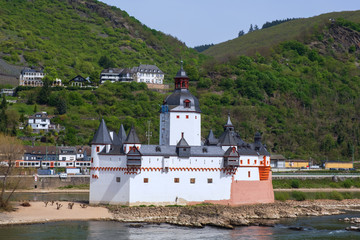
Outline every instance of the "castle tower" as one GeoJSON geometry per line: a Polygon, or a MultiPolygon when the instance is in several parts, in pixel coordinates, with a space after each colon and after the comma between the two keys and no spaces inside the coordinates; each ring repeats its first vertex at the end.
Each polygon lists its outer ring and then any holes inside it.
{"type": "Polygon", "coordinates": [[[177,145],[184,134],[187,143],[191,146],[201,146],[201,112],[198,99],[189,92],[189,79],[181,64],[181,67],[174,79],[175,83],[175,88],[173,93],[166,98],[161,108],[160,119],[160,130],[159,145],[177,145]]]}
{"type": "MultiPolygon", "coordinates": [[[[92,164],[92,168],[98,168],[99,166],[99,158],[98,154],[103,151],[109,152],[110,148],[113,143],[106,125],[104,119],[102,119],[98,129],[95,134],[93,139],[91,143],[91,150],[92,164]]],[[[94,175],[99,176],[99,172],[100,171],[96,170],[91,173],[94,175]]]]}
{"type": "Polygon", "coordinates": [[[133,126],[130,130],[128,135],[126,139],[123,144],[124,152],[125,154],[128,153],[131,149],[135,147],[136,148],[139,150],[141,146],[141,144],[139,139],[137,135],[134,127],[133,126]]]}

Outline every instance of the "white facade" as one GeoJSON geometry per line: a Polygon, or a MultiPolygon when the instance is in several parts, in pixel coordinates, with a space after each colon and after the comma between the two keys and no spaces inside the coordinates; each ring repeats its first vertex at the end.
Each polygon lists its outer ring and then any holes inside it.
{"type": "Polygon", "coordinates": [[[19,78],[19,85],[22,86],[34,86],[32,87],[42,86],[43,84],[42,80],[45,75],[46,74],[42,71],[38,71],[31,69],[24,68],[22,71],[19,78]]]}
{"type": "Polygon", "coordinates": [[[40,112],[42,113],[37,113],[32,116],[29,117],[28,121],[28,125],[30,125],[31,126],[33,130],[38,131],[42,130],[47,131],[49,130],[50,122],[50,117],[49,119],[46,112],[40,112]]]}

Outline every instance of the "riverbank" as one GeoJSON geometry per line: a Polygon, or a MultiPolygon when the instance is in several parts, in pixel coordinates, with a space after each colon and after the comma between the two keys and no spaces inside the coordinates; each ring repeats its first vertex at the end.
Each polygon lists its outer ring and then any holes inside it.
{"type": "Polygon", "coordinates": [[[21,206],[21,202],[13,202],[14,211],[10,212],[0,212],[0,225],[24,224],[43,223],[57,221],[66,221],[89,220],[109,220],[113,219],[113,215],[104,207],[95,206],[91,206],[81,207],[80,203],[74,203],[72,209],[68,208],[69,202],[60,202],[58,201],[53,203],[49,202],[46,207],[44,202],[30,202],[30,206],[26,207],[21,206]],[[57,210],[57,204],[63,205],[57,210]]]}
{"type": "Polygon", "coordinates": [[[272,226],[279,220],[283,218],[294,218],[304,216],[317,216],[341,214],[347,211],[360,211],[360,200],[356,199],[337,201],[333,200],[295,201],[277,202],[270,204],[247,205],[236,207],[217,205],[174,206],[160,207],[134,207],[112,206],[89,206],[83,209],[79,203],[75,203],[72,210],[68,208],[68,202],[57,202],[63,205],[58,211],[55,202],[52,206],[50,202],[45,208],[45,202],[30,202],[31,206],[27,207],[20,206],[20,202],[14,203],[15,211],[11,212],[4,212],[0,213],[0,225],[22,224],[43,223],[55,221],[98,220],[108,220],[131,223],[138,223],[134,226],[140,226],[144,223],[166,223],[180,226],[195,227],[203,227],[207,225],[231,229],[237,226],[244,226],[257,225],[272,226]]]}

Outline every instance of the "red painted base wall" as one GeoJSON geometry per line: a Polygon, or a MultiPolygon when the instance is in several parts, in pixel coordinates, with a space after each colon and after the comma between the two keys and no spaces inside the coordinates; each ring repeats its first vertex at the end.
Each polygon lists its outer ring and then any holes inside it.
{"type": "Polygon", "coordinates": [[[205,201],[205,202],[217,204],[228,205],[234,206],[247,204],[268,203],[274,203],[274,195],[272,183],[272,177],[270,172],[269,180],[261,181],[237,181],[233,180],[231,187],[231,199],[227,200],[211,201],[205,201]]]}

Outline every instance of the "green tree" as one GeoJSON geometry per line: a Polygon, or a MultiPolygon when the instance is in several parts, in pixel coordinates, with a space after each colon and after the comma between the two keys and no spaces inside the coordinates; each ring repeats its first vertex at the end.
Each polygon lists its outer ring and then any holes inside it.
{"type": "Polygon", "coordinates": [[[0,113],[0,132],[6,133],[7,132],[8,118],[6,111],[7,107],[7,104],[5,95],[3,93],[2,100],[0,107],[1,112],[0,113]]]}
{"type": "Polygon", "coordinates": [[[101,56],[98,62],[99,66],[100,66],[106,69],[109,68],[115,67],[115,65],[114,61],[105,55],[104,55],[102,56],[101,56]]]}
{"type": "Polygon", "coordinates": [[[46,75],[43,79],[43,85],[41,89],[38,94],[37,98],[37,102],[40,104],[46,104],[50,101],[49,100],[51,92],[51,86],[50,88],[51,82],[51,78],[47,76],[46,75]]]}
{"type": "Polygon", "coordinates": [[[56,107],[57,113],[60,115],[65,114],[67,110],[67,104],[65,99],[61,97],[60,97],[57,102],[56,107]]]}

